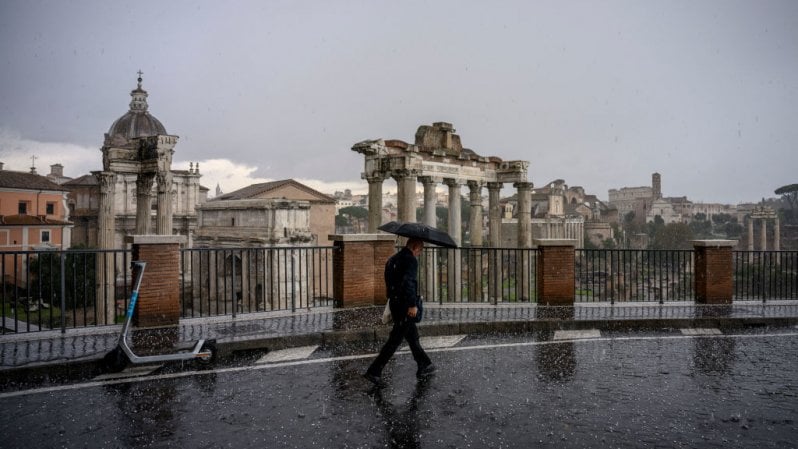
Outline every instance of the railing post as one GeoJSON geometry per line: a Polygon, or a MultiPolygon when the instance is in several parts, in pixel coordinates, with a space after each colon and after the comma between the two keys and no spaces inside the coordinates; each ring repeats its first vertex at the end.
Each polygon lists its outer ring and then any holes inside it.
{"type": "Polygon", "coordinates": [[[61,311],[60,315],[61,327],[61,332],[62,334],[66,332],[66,281],[65,277],[66,273],[65,267],[66,261],[66,253],[62,250],[60,253],[60,305],[61,311]]]}
{"type": "Polygon", "coordinates": [[[126,243],[132,243],[132,261],[147,261],[147,267],[145,271],[134,316],[134,323],[140,327],[150,327],[166,325],[178,325],[180,316],[180,300],[179,248],[180,244],[185,242],[186,237],[177,235],[168,236],[142,235],[126,236],[126,243]]]}
{"type": "Polygon", "coordinates": [[[573,306],[575,293],[575,248],[578,240],[572,239],[535,239],[534,243],[538,247],[540,254],[536,269],[537,275],[538,301],[539,305],[573,306]]]}
{"type": "Polygon", "coordinates": [[[693,240],[695,255],[695,302],[701,304],[731,304],[733,297],[733,270],[732,249],[738,242],[733,240],[693,240]]]}
{"type": "Polygon", "coordinates": [[[232,316],[235,320],[237,314],[238,302],[237,278],[236,267],[236,261],[235,250],[231,250],[230,260],[232,272],[232,283],[231,287],[232,295],[232,301],[233,305],[232,310],[232,316]]]}
{"type": "Polygon", "coordinates": [[[352,307],[385,304],[387,299],[384,282],[384,267],[387,260],[395,251],[395,236],[390,234],[346,234],[344,235],[330,235],[329,239],[333,241],[335,249],[333,256],[333,295],[335,307],[352,307]]]}

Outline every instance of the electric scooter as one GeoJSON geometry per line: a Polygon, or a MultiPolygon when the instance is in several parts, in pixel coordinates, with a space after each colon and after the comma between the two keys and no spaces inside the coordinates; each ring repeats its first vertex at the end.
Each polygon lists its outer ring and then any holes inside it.
{"type": "Polygon", "coordinates": [[[141,364],[187,360],[195,360],[203,365],[210,365],[214,360],[217,352],[215,340],[198,340],[190,352],[180,352],[169,354],[161,354],[142,356],[136,355],[127,343],[127,335],[130,328],[133,314],[137,301],[146,263],[141,261],[135,261],[131,263],[131,267],[137,274],[127,311],[121,334],[118,340],[117,346],[104,357],[104,364],[107,372],[121,372],[129,363],[136,364],[141,364]]]}

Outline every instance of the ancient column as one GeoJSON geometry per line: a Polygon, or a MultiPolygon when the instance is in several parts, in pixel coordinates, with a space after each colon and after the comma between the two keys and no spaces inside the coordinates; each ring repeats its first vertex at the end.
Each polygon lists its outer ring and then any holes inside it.
{"type": "Polygon", "coordinates": [[[529,182],[519,182],[514,184],[518,191],[518,241],[518,248],[530,248],[532,245],[531,218],[531,189],[534,185],[529,182]]]}
{"type": "Polygon", "coordinates": [[[496,182],[489,182],[487,185],[489,193],[489,243],[491,247],[498,248],[501,244],[501,236],[500,232],[501,228],[501,213],[499,201],[500,201],[500,191],[502,187],[502,183],[496,182]]]}
{"type": "MultiPolygon", "coordinates": [[[[438,277],[437,257],[440,253],[440,249],[429,248],[424,251],[424,258],[422,259],[423,269],[423,276],[421,280],[421,286],[425,299],[433,301],[436,299],[435,290],[438,277]]],[[[436,182],[432,177],[426,176],[418,178],[424,187],[423,223],[431,227],[436,227],[437,216],[436,215],[436,182]]]]}
{"type": "MultiPolygon", "coordinates": [[[[459,180],[448,178],[443,181],[449,188],[448,209],[448,230],[450,235],[457,245],[461,246],[461,205],[460,188],[463,183],[459,180]]],[[[459,302],[461,298],[462,285],[461,284],[461,270],[460,249],[449,249],[448,254],[447,274],[448,300],[451,302],[459,302]]]]}
{"type": "Polygon", "coordinates": [[[534,186],[529,182],[519,182],[514,184],[518,191],[518,211],[517,215],[518,223],[518,249],[519,247],[516,277],[518,295],[518,299],[522,301],[529,301],[532,297],[532,290],[535,286],[532,282],[531,263],[531,257],[532,253],[528,250],[532,245],[531,218],[531,188],[534,186]]]}
{"type": "Polygon", "coordinates": [[[760,251],[767,251],[766,230],[766,226],[767,220],[763,218],[759,220],[761,224],[760,235],[760,251]]]}
{"type": "Polygon", "coordinates": [[[482,237],[482,231],[483,219],[481,193],[481,183],[476,181],[468,181],[469,193],[470,219],[469,225],[470,229],[470,245],[468,261],[469,287],[468,293],[469,301],[482,301],[482,284],[481,280],[482,276],[481,269],[482,256],[480,248],[483,244],[482,237]]]}
{"type": "Polygon", "coordinates": [[[749,216],[748,218],[747,225],[747,241],[748,251],[754,251],[754,238],[753,223],[754,219],[753,218],[749,216]]]}
{"type": "Polygon", "coordinates": [[[136,180],[136,196],[137,200],[136,209],[136,235],[149,235],[151,228],[150,224],[151,218],[151,192],[154,181],[154,174],[148,173],[144,174],[139,174],[136,180]]]}
{"type": "Polygon", "coordinates": [[[424,196],[423,223],[432,227],[436,227],[436,202],[435,193],[436,181],[432,178],[428,176],[423,177],[418,177],[419,181],[422,183],[424,191],[424,196]]]}
{"type": "Polygon", "coordinates": [[[773,250],[776,251],[780,251],[780,227],[779,218],[775,216],[774,221],[774,237],[773,250]]]}
{"type": "Polygon", "coordinates": [[[161,235],[172,235],[172,203],[171,199],[172,173],[169,171],[160,171],[157,175],[157,223],[156,234],[161,235]]]}
{"type": "Polygon", "coordinates": [[[402,222],[416,222],[416,206],[415,189],[417,181],[416,176],[408,172],[404,173],[396,174],[393,176],[397,183],[398,220],[402,222]]]}
{"type": "MultiPolygon", "coordinates": [[[[112,172],[92,172],[98,180],[100,191],[99,199],[100,207],[98,215],[98,223],[97,246],[102,250],[110,250],[115,249],[115,194],[116,174],[112,172]]],[[[113,324],[115,319],[115,303],[114,286],[115,282],[114,263],[114,254],[110,252],[101,252],[96,266],[97,274],[96,303],[98,308],[97,315],[102,324],[113,324]]]]}
{"type": "Polygon", "coordinates": [[[487,185],[489,193],[489,245],[491,246],[489,260],[488,294],[491,301],[495,303],[499,300],[501,295],[502,275],[501,259],[498,248],[501,246],[501,236],[500,232],[501,228],[500,191],[502,187],[502,183],[496,182],[489,182],[487,185]]]}
{"type": "Polygon", "coordinates": [[[369,187],[368,196],[368,233],[372,234],[378,232],[377,228],[381,225],[382,215],[382,188],[384,177],[380,176],[371,176],[366,178],[369,187]]]}
{"type": "Polygon", "coordinates": [[[478,246],[482,246],[483,242],[482,236],[483,218],[481,191],[481,183],[476,181],[468,181],[470,205],[470,221],[469,225],[470,229],[470,243],[472,247],[478,246]]]}
{"type": "Polygon", "coordinates": [[[448,204],[449,208],[448,213],[448,230],[450,235],[459,247],[461,244],[461,237],[462,233],[461,220],[461,201],[460,190],[462,182],[456,179],[446,178],[443,183],[449,187],[448,204]]]}

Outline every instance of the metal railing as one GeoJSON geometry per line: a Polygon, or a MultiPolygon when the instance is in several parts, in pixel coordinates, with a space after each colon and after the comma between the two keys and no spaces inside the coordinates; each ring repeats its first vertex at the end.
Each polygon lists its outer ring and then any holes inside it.
{"type": "Polygon", "coordinates": [[[692,301],[694,297],[694,252],[690,250],[640,250],[620,249],[612,250],[578,249],[575,253],[575,301],[580,302],[652,301],[662,303],[666,301],[692,301]]]}
{"type": "Polygon", "coordinates": [[[181,250],[181,317],[202,317],[266,311],[294,310],[333,305],[332,268],[334,247],[274,247],[270,248],[198,248],[181,250]]]}
{"type": "Polygon", "coordinates": [[[4,273],[0,291],[0,308],[2,312],[0,319],[0,333],[12,332],[17,333],[58,329],[75,328],[114,324],[119,316],[124,315],[131,288],[129,268],[130,252],[123,250],[69,250],[65,251],[0,251],[0,272],[4,273]]]}
{"type": "MultiPolygon", "coordinates": [[[[0,293],[0,333],[19,333],[116,324],[124,315],[131,291],[130,250],[68,250],[64,251],[0,251],[0,267],[3,277],[0,293]]],[[[265,248],[182,249],[180,261],[180,297],[181,317],[188,318],[272,311],[293,311],[333,305],[333,253],[336,247],[274,247],[265,248]]],[[[426,299],[441,304],[487,303],[494,304],[537,302],[536,270],[540,252],[536,249],[485,248],[465,248],[451,249],[427,247],[419,259],[419,289],[426,299]]],[[[584,250],[575,250],[575,302],[641,302],[692,301],[694,297],[694,252],[690,250],[584,250]]],[[[798,300],[798,251],[763,252],[759,251],[733,251],[734,300],[798,300]]]]}
{"type": "Polygon", "coordinates": [[[778,299],[798,300],[798,251],[783,251],[773,252],[751,251],[733,251],[733,269],[734,299],[745,300],[755,300],[759,299],[763,301],[778,299]]]}
{"type": "Polygon", "coordinates": [[[419,288],[426,300],[441,303],[459,303],[472,302],[477,303],[536,302],[536,266],[539,253],[537,249],[492,248],[488,247],[450,249],[434,247],[426,247],[419,259],[419,288]]]}

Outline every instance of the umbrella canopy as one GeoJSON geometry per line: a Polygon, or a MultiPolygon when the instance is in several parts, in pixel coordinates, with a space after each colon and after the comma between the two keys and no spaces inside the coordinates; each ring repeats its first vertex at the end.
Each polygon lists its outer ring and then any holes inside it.
{"type": "Polygon", "coordinates": [[[379,227],[378,229],[387,232],[409,238],[419,239],[435,245],[456,249],[457,245],[451,237],[445,232],[424,224],[411,222],[405,223],[392,221],[379,227]]]}

